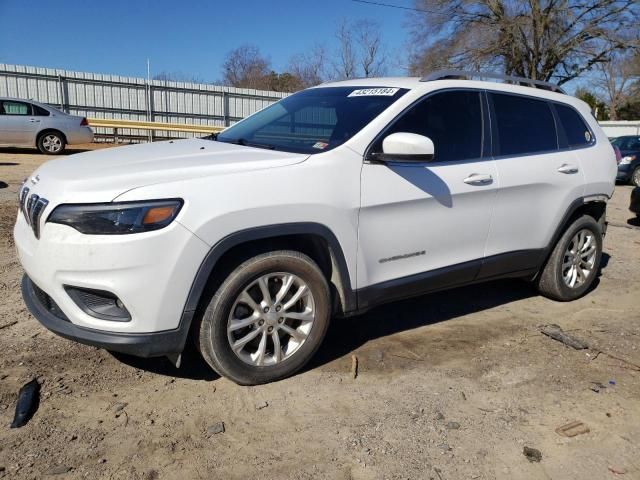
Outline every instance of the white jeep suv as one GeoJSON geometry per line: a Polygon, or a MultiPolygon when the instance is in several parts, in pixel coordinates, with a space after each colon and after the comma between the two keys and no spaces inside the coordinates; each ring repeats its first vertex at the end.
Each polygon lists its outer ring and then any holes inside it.
{"type": "Polygon", "coordinates": [[[468,79],[474,74],[448,71],[423,78],[360,79],[326,84],[294,94],[210,138],[163,142],[84,153],[45,163],[27,180],[20,192],[20,208],[14,233],[19,256],[26,272],[21,289],[28,308],[43,325],[65,338],[139,356],[168,356],[178,364],[189,335],[193,337],[205,361],[217,372],[243,385],[278,380],[299,370],[320,346],[331,318],[359,313],[379,304],[442,289],[504,277],[520,277],[532,280],[543,295],[562,301],[577,299],[592,287],[600,262],[607,201],[613,193],[616,170],[615,152],[585,103],[564,94],[554,85],[509,77],[510,84],[468,79]]]}

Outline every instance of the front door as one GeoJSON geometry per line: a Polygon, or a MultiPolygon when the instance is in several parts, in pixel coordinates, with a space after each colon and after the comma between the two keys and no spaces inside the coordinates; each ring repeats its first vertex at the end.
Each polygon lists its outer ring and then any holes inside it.
{"type": "Polygon", "coordinates": [[[485,126],[486,104],[482,93],[474,90],[447,90],[430,94],[400,116],[376,141],[369,151],[380,152],[383,138],[395,132],[407,132],[428,136],[435,145],[434,161],[422,163],[395,162],[379,163],[365,161],[362,172],[361,207],[359,221],[358,286],[365,291],[360,307],[376,302],[375,295],[409,296],[434,287],[444,287],[472,280],[479,270],[490,226],[498,181],[495,164],[486,145],[489,132],[485,126]]]}

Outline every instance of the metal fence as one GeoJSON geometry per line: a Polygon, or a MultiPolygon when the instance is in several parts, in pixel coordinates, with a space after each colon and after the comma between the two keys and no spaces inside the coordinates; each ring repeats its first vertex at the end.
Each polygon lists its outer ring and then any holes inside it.
{"type": "Polygon", "coordinates": [[[601,121],[599,123],[608,137],[616,137],[626,135],[635,135],[640,136],[640,121],[601,121]]]}
{"type": "MultiPolygon", "coordinates": [[[[101,119],[114,119],[161,122],[192,125],[227,126],[285,97],[286,93],[183,82],[164,81],[114,75],[80,72],[29,66],[0,64],[0,95],[33,100],[48,104],[71,114],[101,119]]],[[[134,129],[120,133],[125,136],[146,138],[149,132],[134,129]]],[[[194,135],[186,132],[172,132],[168,135],[182,137],[194,135]]],[[[95,128],[98,135],[107,133],[107,129],[95,128]]]]}

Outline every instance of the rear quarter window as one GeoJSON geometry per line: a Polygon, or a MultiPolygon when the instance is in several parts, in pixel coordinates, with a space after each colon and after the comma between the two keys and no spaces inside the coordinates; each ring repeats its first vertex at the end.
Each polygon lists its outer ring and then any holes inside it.
{"type": "Polygon", "coordinates": [[[558,143],[553,114],[549,105],[546,101],[516,95],[491,93],[497,127],[498,147],[497,155],[524,155],[556,150],[558,149],[558,143]]]}
{"type": "Polygon", "coordinates": [[[577,111],[570,107],[558,104],[555,104],[555,108],[565,133],[568,146],[572,147],[589,146],[593,141],[593,135],[583,119],[577,111]]]}
{"type": "Polygon", "coordinates": [[[32,106],[34,113],[35,116],[49,116],[50,114],[51,113],[47,110],[37,105],[33,104],[32,105],[32,106]]]}

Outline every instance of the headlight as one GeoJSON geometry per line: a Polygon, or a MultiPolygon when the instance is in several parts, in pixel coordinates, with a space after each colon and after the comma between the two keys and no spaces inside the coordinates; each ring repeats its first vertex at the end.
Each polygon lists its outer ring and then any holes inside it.
{"type": "Polygon", "coordinates": [[[635,155],[628,155],[621,158],[620,164],[623,165],[629,164],[634,161],[635,161],[636,157],[635,155]]]}
{"type": "Polygon", "coordinates": [[[169,200],[161,200],[96,204],[73,204],[61,205],[55,208],[48,218],[46,222],[57,223],[67,225],[85,234],[98,234],[103,235],[140,233],[164,228],[172,222],[182,207],[183,201],[179,199],[171,199],[169,200]]]}

